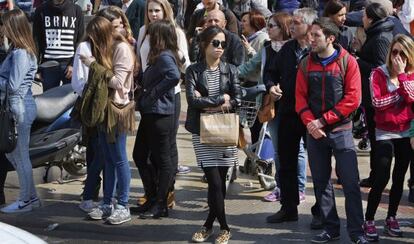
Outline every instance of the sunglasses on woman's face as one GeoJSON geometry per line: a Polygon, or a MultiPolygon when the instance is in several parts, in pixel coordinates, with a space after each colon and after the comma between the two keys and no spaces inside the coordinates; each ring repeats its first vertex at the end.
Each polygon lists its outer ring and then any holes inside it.
{"type": "Polygon", "coordinates": [[[394,57],[398,55],[402,58],[407,58],[407,57],[403,51],[402,50],[394,49],[391,51],[392,56],[394,56],[394,57]]]}
{"type": "Polygon", "coordinates": [[[211,43],[213,47],[218,48],[221,44],[221,46],[224,50],[227,46],[227,45],[226,41],[214,40],[212,40],[211,43]]]}

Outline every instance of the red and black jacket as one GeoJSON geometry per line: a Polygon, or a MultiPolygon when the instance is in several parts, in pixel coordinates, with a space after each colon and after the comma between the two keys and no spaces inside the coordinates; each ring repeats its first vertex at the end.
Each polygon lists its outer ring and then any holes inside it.
{"type": "Polygon", "coordinates": [[[296,110],[305,125],[315,119],[320,119],[325,126],[324,129],[329,130],[349,122],[349,115],[356,110],[360,103],[361,99],[361,78],[359,69],[355,58],[347,53],[347,51],[338,45],[333,46],[338,50],[338,56],[325,66],[320,63],[318,56],[315,53],[311,53],[308,59],[302,60],[302,62],[307,62],[305,71],[299,67],[296,80],[296,110]],[[341,70],[341,58],[343,58],[347,56],[346,63],[346,70],[341,70]]]}

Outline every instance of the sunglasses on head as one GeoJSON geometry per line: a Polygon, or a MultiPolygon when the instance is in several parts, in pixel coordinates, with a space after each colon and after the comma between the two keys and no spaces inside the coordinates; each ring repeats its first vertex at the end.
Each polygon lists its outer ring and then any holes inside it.
{"type": "Polygon", "coordinates": [[[214,40],[212,40],[211,43],[213,47],[218,48],[221,44],[221,46],[224,50],[227,46],[227,45],[226,41],[214,40]]]}
{"type": "Polygon", "coordinates": [[[270,29],[274,28],[275,27],[280,28],[278,24],[276,24],[268,23],[267,27],[270,29]]]}
{"type": "Polygon", "coordinates": [[[407,58],[405,54],[402,50],[394,49],[391,51],[392,56],[396,56],[398,55],[402,58],[407,58]]]}

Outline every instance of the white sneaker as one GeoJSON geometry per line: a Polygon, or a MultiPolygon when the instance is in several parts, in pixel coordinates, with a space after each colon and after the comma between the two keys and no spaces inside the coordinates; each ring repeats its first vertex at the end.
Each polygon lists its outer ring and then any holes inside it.
{"type": "Polygon", "coordinates": [[[88,213],[92,212],[92,210],[98,206],[98,204],[94,202],[92,201],[94,200],[84,200],[79,204],[79,208],[86,213],[88,213]]]}
{"type": "Polygon", "coordinates": [[[127,222],[131,220],[131,217],[129,207],[124,206],[120,205],[116,205],[114,210],[112,214],[107,218],[107,222],[108,224],[117,225],[127,222]]]}
{"type": "Polygon", "coordinates": [[[42,204],[41,203],[40,199],[37,197],[33,198],[31,198],[30,201],[31,204],[33,209],[36,208],[40,208],[42,204]]]}
{"type": "Polygon", "coordinates": [[[15,213],[28,212],[33,210],[32,205],[30,201],[26,202],[18,200],[1,209],[0,211],[4,213],[15,213]]]}
{"type": "Polygon", "coordinates": [[[91,219],[96,220],[98,220],[105,219],[112,215],[114,208],[113,210],[113,205],[109,205],[105,204],[104,205],[100,205],[92,210],[92,211],[88,213],[88,215],[91,219]]]}

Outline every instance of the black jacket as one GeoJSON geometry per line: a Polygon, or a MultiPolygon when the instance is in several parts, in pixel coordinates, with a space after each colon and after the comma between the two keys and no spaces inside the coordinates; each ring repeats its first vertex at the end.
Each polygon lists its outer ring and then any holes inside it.
{"type": "Polygon", "coordinates": [[[140,112],[145,114],[145,113],[169,115],[174,114],[175,106],[175,94],[174,87],[178,84],[180,77],[180,73],[174,56],[171,51],[167,50],[168,51],[162,51],[153,65],[149,65],[147,69],[145,70],[141,84],[142,90],[138,100],[138,104],[140,112]]]}
{"type": "Polygon", "coordinates": [[[128,8],[125,14],[128,19],[131,29],[133,33],[133,38],[138,39],[139,30],[144,23],[145,11],[145,1],[143,0],[133,0],[131,4],[128,8]]]}
{"type": "Polygon", "coordinates": [[[220,62],[219,66],[220,72],[220,95],[212,97],[209,97],[208,90],[208,84],[205,72],[207,67],[205,62],[201,62],[190,65],[187,69],[185,77],[186,91],[186,96],[188,105],[187,112],[187,118],[185,124],[185,128],[190,132],[194,134],[200,134],[200,113],[202,113],[204,108],[215,107],[224,104],[224,94],[228,94],[231,98],[230,102],[233,108],[239,107],[241,100],[241,94],[240,85],[237,72],[237,67],[233,65],[224,62],[220,62]],[[203,97],[195,97],[195,91],[198,91],[203,97]]]}
{"type": "Polygon", "coordinates": [[[39,61],[43,62],[47,60],[68,61],[71,66],[78,43],[82,40],[84,32],[84,19],[81,8],[70,0],[65,0],[62,4],[56,5],[51,1],[46,2],[36,9],[33,19],[33,37],[38,48],[40,57],[39,61]]]}
{"type": "Polygon", "coordinates": [[[361,49],[356,55],[360,58],[357,60],[360,68],[361,77],[362,85],[362,104],[365,106],[371,106],[371,99],[369,85],[369,77],[372,69],[384,64],[385,63],[390,44],[393,38],[393,34],[394,24],[391,19],[387,18],[379,21],[375,23],[365,31],[367,36],[367,38],[361,49]]]}
{"type": "Polygon", "coordinates": [[[283,114],[296,114],[295,105],[295,100],[296,78],[298,65],[301,60],[308,54],[310,50],[309,48],[301,50],[299,44],[296,40],[291,40],[285,43],[281,49],[272,60],[271,62],[266,62],[264,70],[264,74],[263,81],[266,86],[267,90],[268,90],[274,85],[280,84],[280,87],[283,92],[283,94],[279,102],[278,113],[283,114]]]}
{"type": "Polygon", "coordinates": [[[346,26],[342,26],[339,28],[341,32],[339,36],[338,41],[337,43],[339,44],[345,49],[350,52],[352,51],[352,47],[351,46],[354,36],[354,35],[351,29],[346,26]]]}
{"type": "MultiPolygon", "coordinates": [[[[244,62],[245,58],[245,50],[241,41],[240,37],[230,31],[224,30],[225,35],[226,39],[227,45],[221,58],[222,61],[238,66],[244,62]]],[[[199,44],[199,36],[195,36],[190,44],[189,52],[190,62],[199,62],[203,60],[204,56],[200,52],[201,50],[199,44]]]]}

